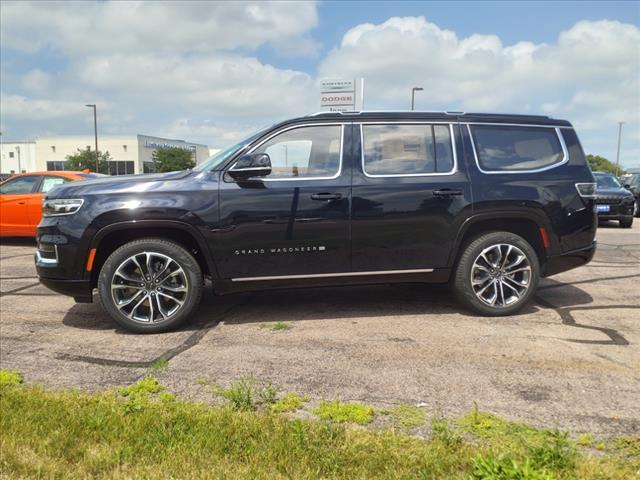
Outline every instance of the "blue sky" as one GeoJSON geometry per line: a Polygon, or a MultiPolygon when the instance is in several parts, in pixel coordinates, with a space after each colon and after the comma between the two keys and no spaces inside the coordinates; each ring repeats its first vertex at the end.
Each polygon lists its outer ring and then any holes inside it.
{"type": "Polygon", "coordinates": [[[218,148],[269,122],[318,110],[319,80],[325,77],[366,78],[366,108],[406,109],[411,85],[425,87],[417,99],[417,108],[427,110],[445,109],[548,114],[574,122],[586,151],[615,158],[617,121],[625,120],[621,160],[624,166],[640,165],[640,2],[326,2],[103,2],[3,2],[0,18],[1,51],[0,124],[4,140],[32,139],[44,135],[92,133],[92,119],[85,103],[98,103],[100,133],[105,134],[144,133],[198,141],[218,148]]]}

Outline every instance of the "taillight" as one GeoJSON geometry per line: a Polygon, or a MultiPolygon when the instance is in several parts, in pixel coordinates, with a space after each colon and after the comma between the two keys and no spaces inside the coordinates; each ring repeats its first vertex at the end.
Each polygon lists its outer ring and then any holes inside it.
{"type": "Polygon", "coordinates": [[[575,186],[580,196],[584,198],[593,198],[595,195],[597,183],[593,183],[576,183],[575,186]]]}

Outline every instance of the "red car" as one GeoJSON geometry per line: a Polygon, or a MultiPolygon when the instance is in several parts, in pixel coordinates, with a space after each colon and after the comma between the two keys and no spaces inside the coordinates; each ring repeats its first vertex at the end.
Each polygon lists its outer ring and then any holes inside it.
{"type": "Polygon", "coordinates": [[[56,186],[71,181],[85,180],[99,175],[89,173],[70,171],[48,171],[16,175],[0,183],[0,237],[16,236],[27,237],[35,237],[37,224],[41,221],[43,195],[56,186]]]}

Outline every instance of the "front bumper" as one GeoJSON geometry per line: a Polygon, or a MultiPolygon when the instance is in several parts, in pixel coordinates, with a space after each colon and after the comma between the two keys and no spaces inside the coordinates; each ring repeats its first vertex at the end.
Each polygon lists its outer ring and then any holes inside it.
{"type": "Polygon", "coordinates": [[[596,204],[598,219],[601,220],[618,219],[622,217],[629,217],[633,216],[634,210],[634,199],[630,199],[622,201],[615,199],[598,198],[596,204]],[[602,207],[606,205],[608,207],[608,211],[601,211],[602,207]]]}
{"type": "Polygon", "coordinates": [[[598,242],[594,241],[591,245],[557,255],[548,257],[546,263],[543,276],[551,276],[586,264],[592,260],[595,254],[598,242]]]}
{"type": "Polygon", "coordinates": [[[63,295],[72,296],[76,302],[83,303],[92,303],[92,291],[90,283],[88,280],[74,280],[62,279],[48,278],[40,276],[40,281],[43,285],[52,290],[63,295]]]}

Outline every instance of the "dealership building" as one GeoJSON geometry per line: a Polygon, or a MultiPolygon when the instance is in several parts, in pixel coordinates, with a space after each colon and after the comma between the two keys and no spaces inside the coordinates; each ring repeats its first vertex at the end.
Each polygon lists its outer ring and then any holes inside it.
{"type": "MultiPolygon", "coordinates": [[[[23,172],[65,170],[66,156],[76,154],[78,150],[95,150],[95,140],[93,136],[56,136],[54,137],[43,137],[31,142],[1,142],[0,147],[0,174],[9,174],[23,172]]],[[[99,136],[98,141],[98,149],[102,152],[109,152],[111,159],[109,163],[110,174],[115,175],[149,173],[154,171],[152,157],[153,152],[158,148],[175,147],[191,152],[192,156],[196,163],[200,163],[209,157],[209,149],[207,145],[200,144],[178,140],[138,134],[126,136],[99,136]]]]}

